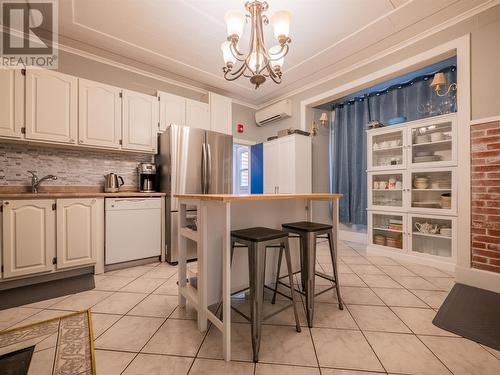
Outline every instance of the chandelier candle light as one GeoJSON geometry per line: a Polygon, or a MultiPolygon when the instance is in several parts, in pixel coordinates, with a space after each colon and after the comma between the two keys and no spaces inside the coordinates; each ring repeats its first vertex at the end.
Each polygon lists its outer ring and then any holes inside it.
{"type": "Polygon", "coordinates": [[[278,11],[271,17],[274,29],[274,34],[279,44],[275,45],[267,50],[264,43],[263,26],[269,24],[269,20],[264,13],[268,8],[267,2],[255,0],[245,3],[246,14],[239,11],[228,11],[225,17],[228,36],[226,41],[222,43],[221,47],[225,64],[223,68],[224,78],[229,81],[235,80],[242,76],[249,78],[251,83],[255,85],[256,89],[270,77],[277,84],[281,83],[282,69],[284,58],[288,54],[290,41],[289,34],[291,15],[288,11],[278,11]],[[239,51],[238,41],[242,37],[246,21],[249,22],[251,27],[248,50],[246,54],[239,51]],[[241,63],[240,67],[234,68],[237,62],[241,63]]]}

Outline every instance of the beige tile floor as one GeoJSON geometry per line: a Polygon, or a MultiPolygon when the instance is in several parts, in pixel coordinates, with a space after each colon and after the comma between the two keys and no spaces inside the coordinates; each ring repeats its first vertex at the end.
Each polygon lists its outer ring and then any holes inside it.
{"type": "MultiPolygon", "coordinates": [[[[500,374],[500,352],[473,342],[437,328],[431,322],[437,310],[454,283],[453,274],[430,267],[396,261],[390,258],[367,255],[362,244],[342,243],[339,253],[340,283],[346,307],[343,311],[338,310],[337,299],[332,290],[317,297],[315,327],[311,329],[307,328],[303,311],[299,315],[303,328],[301,333],[295,333],[292,309],[288,309],[268,320],[264,325],[259,364],[253,364],[250,336],[250,325],[237,314],[233,314],[233,361],[229,363],[222,361],[221,338],[219,331],[213,328],[204,333],[197,331],[196,312],[189,308],[181,310],[177,305],[176,268],[166,264],[154,264],[110,272],[96,277],[95,290],[6,310],[0,312],[0,330],[51,318],[72,311],[91,308],[93,312],[97,369],[98,375],[230,374],[249,375],[364,375],[377,373],[400,374],[456,374],[493,375],[500,374]]],[[[318,250],[318,267],[327,273],[332,270],[326,245],[321,243],[318,250]]],[[[244,299],[235,300],[243,311],[246,307],[244,299]]],[[[318,289],[328,287],[322,279],[318,289]]],[[[266,303],[265,310],[270,312],[273,307],[266,303]]],[[[35,360],[43,362],[45,357],[39,355],[35,360]]],[[[37,368],[45,368],[43,363],[38,363],[37,368]]]]}

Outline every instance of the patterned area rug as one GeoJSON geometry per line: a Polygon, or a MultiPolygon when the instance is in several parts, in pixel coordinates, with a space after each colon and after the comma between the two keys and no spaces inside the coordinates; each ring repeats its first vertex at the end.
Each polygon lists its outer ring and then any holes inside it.
{"type": "Polygon", "coordinates": [[[0,355],[13,352],[27,347],[34,346],[34,353],[29,368],[28,375],[95,375],[95,362],[94,358],[92,324],[90,310],[61,316],[61,317],[6,331],[0,333],[0,355]]]}

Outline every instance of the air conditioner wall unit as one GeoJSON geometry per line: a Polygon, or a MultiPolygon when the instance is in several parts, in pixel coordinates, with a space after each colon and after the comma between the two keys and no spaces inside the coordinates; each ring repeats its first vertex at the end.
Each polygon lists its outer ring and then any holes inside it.
{"type": "Polygon", "coordinates": [[[255,116],[256,124],[259,126],[264,126],[275,121],[289,117],[291,117],[292,111],[292,104],[290,99],[286,99],[279,102],[273,104],[260,110],[256,111],[255,116]]]}

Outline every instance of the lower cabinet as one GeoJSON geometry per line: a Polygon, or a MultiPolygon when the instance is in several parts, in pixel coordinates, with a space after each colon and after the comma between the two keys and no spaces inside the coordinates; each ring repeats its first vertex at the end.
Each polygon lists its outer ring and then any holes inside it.
{"type": "Polygon", "coordinates": [[[51,200],[14,200],[3,202],[3,256],[4,278],[8,278],[52,271],[56,250],[55,212],[53,208],[55,201],[51,200]]]}
{"type": "Polygon", "coordinates": [[[61,269],[78,266],[94,264],[96,261],[98,251],[103,242],[103,226],[104,208],[103,199],[91,198],[86,199],[61,199],[57,200],[57,268],[61,269]]]}
{"type": "Polygon", "coordinates": [[[104,219],[104,200],[100,198],[89,198],[87,199],[65,199],[51,200],[47,199],[25,200],[9,200],[3,202],[3,218],[2,222],[3,238],[2,244],[3,256],[3,279],[52,272],[56,270],[95,264],[98,252],[102,251],[104,240],[103,235],[104,219]]]}

